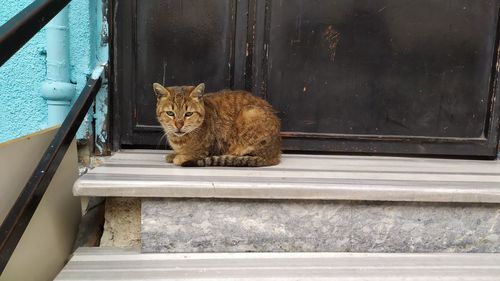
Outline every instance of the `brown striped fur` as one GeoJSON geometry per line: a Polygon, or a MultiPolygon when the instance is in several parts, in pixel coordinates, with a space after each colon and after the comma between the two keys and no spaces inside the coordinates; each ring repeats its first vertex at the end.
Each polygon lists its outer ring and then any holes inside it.
{"type": "Polygon", "coordinates": [[[203,83],[197,86],[165,87],[155,82],[153,87],[157,97],[156,115],[163,128],[174,153],[166,156],[167,162],[182,166],[264,166],[275,165],[279,163],[281,154],[280,123],[269,103],[244,91],[232,91],[226,90],[214,93],[203,94],[205,86],[203,83]]]}

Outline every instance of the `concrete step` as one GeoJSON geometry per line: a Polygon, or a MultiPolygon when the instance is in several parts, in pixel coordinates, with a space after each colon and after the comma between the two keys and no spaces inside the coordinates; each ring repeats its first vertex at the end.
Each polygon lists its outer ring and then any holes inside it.
{"type": "Polygon", "coordinates": [[[74,194],[78,196],[164,197],[230,198],[251,199],[360,200],[442,202],[495,203],[500,203],[500,161],[492,161],[386,157],[354,156],[302,155],[295,154],[283,155],[283,162],[277,166],[258,168],[206,167],[202,168],[182,168],[163,162],[166,151],[144,150],[124,150],[109,158],[103,165],[92,170],[77,181],[74,186],[74,194]]]}
{"type": "MultiPolygon", "coordinates": [[[[141,201],[111,215],[107,213],[104,238],[115,239],[102,244],[111,246],[138,245],[140,240],[144,252],[225,252],[256,251],[275,252],[279,251],[360,252],[500,252],[500,161],[489,161],[388,157],[307,155],[285,154],[281,165],[259,168],[207,167],[201,168],[181,168],[164,162],[165,151],[143,150],[125,150],[119,152],[78,180],[74,186],[74,194],[81,196],[98,196],[141,197],[141,201]],[[135,229],[121,227],[126,221],[135,221],[130,225],[135,229]]],[[[117,208],[106,208],[119,210],[123,204],[118,203],[117,208]]]]}
{"type": "Polygon", "coordinates": [[[142,200],[141,231],[142,252],[303,252],[481,252],[500,252],[500,204],[444,203],[354,201],[310,200],[264,200],[212,199],[146,198],[142,200]]]}
{"type": "Polygon", "coordinates": [[[199,280],[246,280],[307,281],[325,280],[348,281],[389,281],[393,280],[420,281],[487,281],[500,280],[500,254],[380,254],[358,253],[228,253],[206,254],[140,254],[138,251],[108,248],[80,248],[56,278],[57,281],[71,281],[148,280],[199,280]]]}

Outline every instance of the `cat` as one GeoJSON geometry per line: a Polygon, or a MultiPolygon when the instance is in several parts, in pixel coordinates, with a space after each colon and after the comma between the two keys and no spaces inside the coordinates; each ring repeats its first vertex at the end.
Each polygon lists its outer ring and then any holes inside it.
{"type": "Polygon", "coordinates": [[[281,152],[280,121],[268,102],[245,91],[234,90],[236,91],[226,90],[205,94],[205,83],[195,86],[179,86],[165,87],[158,83],[154,83],[153,88],[157,98],[156,115],[165,132],[169,143],[174,152],[166,156],[166,162],[181,166],[251,166],[255,167],[275,165],[280,162],[281,152]]]}

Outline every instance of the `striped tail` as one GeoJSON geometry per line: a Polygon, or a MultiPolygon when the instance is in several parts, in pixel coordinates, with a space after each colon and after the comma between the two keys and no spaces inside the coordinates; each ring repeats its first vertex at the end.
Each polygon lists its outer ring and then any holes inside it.
{"type": "Polygon", "coordinates": [[[187,167],[196,167],[196,166],[200,167],[205,166],[224,166],[247,167],[254,167],[271,165],[264,158],[257,156],[244,156],[224,155],[219,156],[212,156],[201,159],[196,160],[188,161],[182,164],[182,166],[187,167]]]}

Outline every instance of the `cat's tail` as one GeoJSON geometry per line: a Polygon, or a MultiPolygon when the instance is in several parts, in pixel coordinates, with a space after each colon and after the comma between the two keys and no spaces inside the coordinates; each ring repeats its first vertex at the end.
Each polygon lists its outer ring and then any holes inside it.
{"type": "Polygon", "coordinates": [[[256,156],[244,156],[224,155],[219,156],[212,156],[201,159],[196,160],[188,161],[181,165],[187,167],[191,167],[214,166],[224,166],[247,167],[254,167],[274,165],[278,163],[279,159],[276,161],[269,160],[262,157],[256,156]]]}

